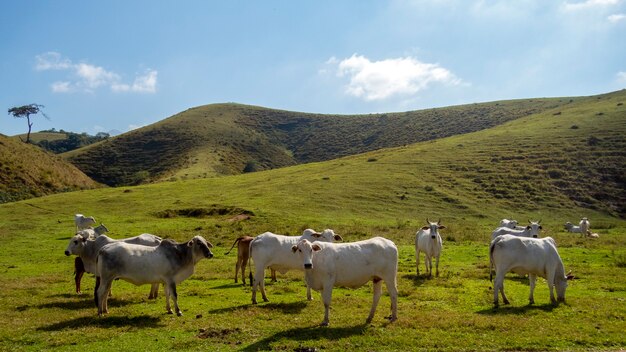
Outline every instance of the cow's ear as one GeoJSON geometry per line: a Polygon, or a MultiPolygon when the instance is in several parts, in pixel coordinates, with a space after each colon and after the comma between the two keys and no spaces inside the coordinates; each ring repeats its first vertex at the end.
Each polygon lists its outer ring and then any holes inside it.
{"type": "Polygon", "coordinates": [[[89,237],[82,236],[81,234],[82,242],[86,242],[88,238],[89,237]]]}
{"type": "Polygon", "coordinates": [[[431,228],[429,226],[425,226],[420,229],[425,230],[427,230],[431,228]]]}
{"type": "Polygon", "coordinates": [[[340,235],[336,234],[334,236],[335,241],[343,241],[343,239],[340,235]]]}
{"type": "Polygon", "coordinates": [[[531,228],[531,226],[526,226],[526,229],[530,230],[531,228]]]}
{"type": "Polygon", "coordinates": [[[191,241],[188,241],[187,245],[188,247],[192,247],[193,245],[193,240],[189,240],[191,241]]]}
{"type": "Polygon", "coordinates": [[[295,244],[291,249],[294,254],[298,249],[298,248],[295,244]]]}
{"type": "Polygon", "coordinates": [[[313,244],[312,247],[313,251],[319,251],[323,249],[318,245],[316,244],[313,244]]]}
{"type": "Polygon", "coordinates": [[[209,242],[207,240],[207,245],[209,248],[213,248],[213,245],[209,242]]]}
{"type": "Polygon", "coordinates": [[[442,225],[439,225],[438,228],[441,229],[446,229],[446,226],[442,225]]]}

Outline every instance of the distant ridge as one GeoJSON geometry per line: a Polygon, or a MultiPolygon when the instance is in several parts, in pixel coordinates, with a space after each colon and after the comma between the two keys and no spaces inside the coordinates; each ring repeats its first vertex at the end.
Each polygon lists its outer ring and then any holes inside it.
{"type": "Polygon", "coordinates": [[[131,185],[169,180],[210,177],[271,169],[298,164],[328,160],[384,148],[393,147],[486,129],[522,117],[567,105],[581,98],[544,98],[494,102],[398,113],[359,115],[328,115],[303,113],[236,104],[214,104],[193,108],[156,123],[81,149],[66,153],[67,159],[96,181],[112,186],[131,185]]]}

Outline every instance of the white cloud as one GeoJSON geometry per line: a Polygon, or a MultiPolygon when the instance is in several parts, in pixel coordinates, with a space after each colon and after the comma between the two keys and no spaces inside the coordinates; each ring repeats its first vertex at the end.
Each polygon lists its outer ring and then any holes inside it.
{"type": "Polygon", "coordinates": [[[380,61],[371,61],[363,56],[355,54],[349,58],[339,61],[334,58],[329,59],[326,63],[337,64],[337,75],[341,77],[348,76],[350,81],[346,88],[346,93],[369,101],[382,100],[395,96],[409,96],[426,89],[433,83],[440,83],[450,85],[459,85],[462,81],[448,70],[436,64],[424,63],[412,57],[385,59],[380,61]]]}
{"type": "Polygon", "coordinates": [[[152,93],[156,92],[157,78],[158,72],[154,70],[148,70],[144,75],[136,77],[132,85],[126,84],[115,84],[111,86],[111,90],[118,92],[125,92],[129,91],[143,93],[152,93]]]}
{"type": "Polygon", "coordinates": [[[572,11],[585,10],[602,7],[611,6],[619,4],[621,0],[587,0],[585,1],[572,3],[570,2],[565,2],[562,7],[567,11],[572,11]]]}
{"type": "Polygon", "coordinates": [[[69,59],[56,52],[47,52],[36,57],[37,62],[34,68],[39,71],[56,70],[61,70],[70,71],[74,76],[72,80],[55,82],[51,86],[52,91],[56,93],[65,93],[78,91],[91,92],[100,87],[109,87],[113,92],[119,92],[155,93],[156,89],[158,72],[155,70],[148,70],[143,76],[137,76],[132,84],[123,83],[120,75],[112,71],[109,71],[102,67],[85,63],[81,63],[75,64],[69,59]]]}
{"type": "Polygon", "coordinates": [[[62,93],[71,92],[73,89],[70,82],[64,81],[59,81],[51,84],[51,88],[53,92],[58,93],[62,93]]]}
{"type": "Polygon", "coordinates": [[[616,74],[617,80],[620,84],[626,84],[626,72],[622,71],[621,71],[616,74]]]}
{"type": "Polygon", "coordinates": [[[626,14],[613,14],[609,16],[608,17],[609,22],[614,23],[615,23],[626,20],[626,14]]]}

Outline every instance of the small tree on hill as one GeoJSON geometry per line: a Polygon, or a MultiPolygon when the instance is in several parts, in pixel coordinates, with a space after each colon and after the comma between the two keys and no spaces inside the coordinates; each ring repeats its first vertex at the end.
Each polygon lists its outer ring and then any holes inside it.
{"type": "Polygon", "coordinates": [[[25,142],[29,144],[31,131],[33,123],[30,119],[30,115],[34,115],[41,112],[44,117],[48,119],[47,115],[40,110],[45,106],[37,104],[35,103],[27,105],[21,106],[8,109],[8,113],[12,115],[16,118],[26,118],[28,125],[28,130],[27,137],[25,142]]]}

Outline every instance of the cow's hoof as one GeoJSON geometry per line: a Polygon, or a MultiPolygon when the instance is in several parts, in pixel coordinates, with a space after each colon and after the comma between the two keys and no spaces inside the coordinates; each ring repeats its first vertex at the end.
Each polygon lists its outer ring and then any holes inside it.
{"type": "Polygon", "coordinates": [[[257,301],[256,300],[252,300],[252,304],[255,305],[257,304],[257,301]]]}
{"type": "Polygon", "coordinates": [[[172,310],[168,310],[167,313],[168,314],[173,314],[173,311],[172,310]]]}
{"type": "Polygon", "coordinates": [[[389,316],[385,318],[387,319],[391,322],[393,322],[397,320],[397,316],[389,316]]]}
{"type": "Polygon", "coordinates": [[[329,326],[329,322],[324,322],[320,323],[320,326],[325,327],[329,326]]]}
{"type": "Polygon", "coordinates": [[[269,299],[265,298],[263,298],[264,303],[265,302],[269,302],[269,299]]]}
{"type": "Polygon", "coordinates": [[[179,317],[183,315],[183,314],[180,310],[178,313],[177,311],[177,316],[179,316],[179,317]]]}

